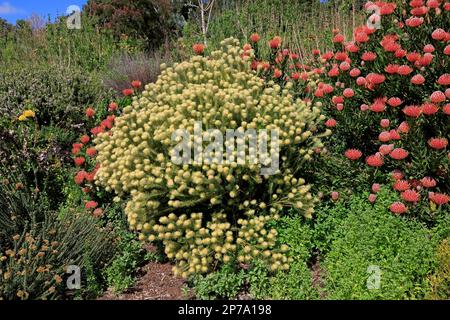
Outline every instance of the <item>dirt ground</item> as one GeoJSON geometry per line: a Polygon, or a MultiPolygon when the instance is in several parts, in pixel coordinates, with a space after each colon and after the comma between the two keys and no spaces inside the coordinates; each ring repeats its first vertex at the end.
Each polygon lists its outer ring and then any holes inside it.
{"type": "Polygon", "coordinates": [[[151,262],[140,269],[138,279],[135,285],[124,293],[116,294],[109,290],[98,300],[178,300],[191,299],[190,295],[184,295],[182,289],[185,283],[185,281],[181,278],[175,277],[172,272],[172,264],[163,264],[155,262],[151,262]]]}

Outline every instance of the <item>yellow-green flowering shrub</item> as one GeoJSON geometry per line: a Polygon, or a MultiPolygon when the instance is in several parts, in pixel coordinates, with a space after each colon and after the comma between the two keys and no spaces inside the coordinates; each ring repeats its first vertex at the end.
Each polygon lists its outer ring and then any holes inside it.
{"type": "Polygon", "coordinates": [[[277,243],[277,232],[269,224],[278,219],[284,208],[296,208],[307,217],[312,217],[315,198],[309,193],[310,187],[300,176],[302,164],[313,159],[313,155],[323,146],[319,138],[331,132],[317,132],[317,126],[323,119],[318,109],[300,100],[295,101],[289,92],[289,86],[283,90],[273,83],[267,84],[250,69],[250,58],[233,38],[222,41],[222,49],[214,52],[209,57],[195,56],[188,61],[165,68],[156,82],[146,86],[144,92],[125,109],[110,132],[100,134],[95,141],[98,152],[97,160],[101,165],[96,175],[96,184],[116,193],[116,201],[125,200],[130,228],[139,232],[141,240],[160,241],[164,244],[167,257],[176,261],[175,273],[187,278],[190,274],[211,272],[220,264],[235,261],[245,264],[256,258],[263,259],[273,271],[289,268],[289,260],[284,253],[289,248],[277,243]],[[261,166],[271,162],[265,157],[258,163],[250,161],[243,163],[232,161],[220,163],[203,161],[177,165],[172,160],[173,151],[179,140],[172,140],[172,134],[182,128],[191,134],[189,146],[196,146],[193,136],[195,124],[200,120],[204,129],[217,129],[225,135],[227,128],[244,132],[248,129],[278,131],[277,141],[279,146],[280,164],[274,175],[261,175],[261,166]]]}

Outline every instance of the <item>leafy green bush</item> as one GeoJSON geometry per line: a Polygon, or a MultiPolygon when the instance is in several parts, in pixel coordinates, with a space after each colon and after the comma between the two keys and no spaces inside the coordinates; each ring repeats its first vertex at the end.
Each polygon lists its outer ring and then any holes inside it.
{"type": "Polygon", "coordinates": [[[305,261],[295,261],[287,272],[278,272],[270,281],[270,298],[278,300],[311,300],[318,299],[319,295],[317,290],[314,286],[312,277],[312,273],[305,261]]]}
{"type": "Polygon", "coordinates": [[[109,264],[103,272],[106,280],[106,284],[116,292],[122,292],[129,288],[135,283],[136,275],[136,271],[143,263],[147,258],[141,242],[137,240],[136,234],[133,233],[127,230],[126,219],[122,209],[119,205],[115,205],[108,209],[105,218],[109,223],[113,225],[116,237],[116,253],[109,264]]]}
{"type": "Polygon", "coordinates": [[[67,68],[60,68],[56,66],[40,65],[41,66],[13,68],[0,73],[0,116],[5,117],[18,117],[24,110],[29,109],[34,110],[39,125],[54,126],[61,128],[73,129],[84,123],[84,115],[82,110],[85,106],[101,100],[107,96],[99,81],[86,73],[77,69],[67,68]]]}
{"type": "Polygon", "coordinates": [[[367,201],[367,195],[353,196],[347,203],[341,202],[323,212],[319,215],[318,238],[322,252],[325,256],[322,267],[326,270],[325,288],[328,298],[333,299],[406,299],[423,298],[427,289],[426,278],[434,269],[436,263],[434,254],[436,243],[433,239],[431,231],[424,227],[421,223],[400,218],[390,213],[385,204],[397,196],[384,189],[379,192],[377,202],[373,205],[367,201]],[[381,271],[380,289],[371,289],[370,285],[377,268],[381,271]],[[326,215],[324,219],[320,219],[321,215],[326,215]]]}
{"type": "Polygon", "coordinates": [[[230,264],[225,264],[217,271],[204,276],[200,275],[195,275],[192,280],[196,296],[200,299],[208,300],[215,299],[232,299],[236,297],[242,288],[245,277],[243,270],[238,271],[234,265],[230,264]]]}

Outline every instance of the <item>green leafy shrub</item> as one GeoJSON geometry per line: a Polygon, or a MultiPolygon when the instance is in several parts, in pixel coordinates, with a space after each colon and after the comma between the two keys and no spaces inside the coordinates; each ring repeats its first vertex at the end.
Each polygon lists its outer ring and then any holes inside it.
{"type": "Polygon", "coordinates": [[[195,56],[190,60],[165,69],[155,84],[148,84],[141,97],[135,97],[132,104],[124,109],[124,114],[117,118],[110,133],[101,133],[95,141],[100,167],[95,177],[96,184],[116,193],[116,200],[127,199],[126,211],[131,229],[139,231],[141,240],[162,241],[168,257],[177,261],[176,273],[186,277],[192,274],[212,271],[219,261],[226,263],[235,259],[242,263],[249,263],[255,258],[264,259],[273,270],[288,268],[288,258],[282,253],[288,249],[276,243],[276,230],[267,225],[272,220],[277,220],[283,208],[296,208],[307,217],[312,217],[314,201],[305,180],[293,175],[304,163],[312,160],[316,148],[322,146],[320,138],[330,133],[318,133],[316,124],[322,119],[319,110],[299,100],[294,101],[289,92],[272,83],[267,86],[251,71],[249,62],[234,39],[222,42],[222,50],[213,52],[210,57],[195,56]],[[280,171],[273,175],[261,175],[261,170],[269,159],[256,163],[194,163],[178,165],[171,161],[174,149],[180,142],[171,140],[171,136],[183,127],[193,137],[195,121],[200,121],[209,128],[214,127],[224,135],[227,128],[244,132],[249,128],[278,130],[283,139],[279,140],[281,157],[280,171]]]}
{"type": "Polygon", "coordinates": [[[385,203],[396,197],[385,189],[378,194],[379,200],[375,205],[368,203],[365,196],[354,196],[349,200],[348,204],[340,203],[326,211],[327,218],[323,221],[334,221],[326,227],[320,227],[322,235],[328,234],[323,246],[325,258],[322,266],[326,272],[325,287],[327,297],[331,299],[408,299],[423,298],[427,290],[426,278],[434,270],[436,262],[434,253],[436,245],[431,232],[420,223],[396,217],[386,209],[385,203]],[[379,288],[374,277],[379,270],[380,279],[379,288]]]}
{"type": "Polygon", "coordinates": [[[312,273],[305,261],[294,261],[292,264],[288,272],[280,272],[270,279],[270,298],[277,300],[312,300],[320,298],[318,292],[313,283],[312,273]]]}
{"type": "Polygon", "coordinates": [[[52,126],[63,128],[71,129],[84,123],[83,114],[80,109],[83,106],[91,104],[102,100],[106,94],[99,81],[84,72],[77,69],[67,68],[60,68],[56,66],[41,66],[27,67],[13,68],[4,72],[0,73],[0,115],[3,117],[18,117],[24,110],[29,109],[34,110],[39,125],[52,126]]]}
{"type": "Polygon", "coordinates": [[[235,298],[241,290],[244,283],[245,276],[243,270],[237,270],[235,266],[230,264],[224,264],[218,271],[209,274],[205,276],[199,275],[194,276],[193,281],[194,290],[197,298],[205,300],[218,299],[231,299],[235,298]]]}

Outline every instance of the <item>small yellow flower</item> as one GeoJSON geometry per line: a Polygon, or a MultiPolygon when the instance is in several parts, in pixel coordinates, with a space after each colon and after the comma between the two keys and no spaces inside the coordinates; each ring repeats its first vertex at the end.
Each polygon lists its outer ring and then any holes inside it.
{"type": "Polygon", "coordinates": [[[35,112],[31,110],[25,110],[23,113],[23,115],[27,118],[34,118],[35,116],[35,112]]]}
{"type": "Polygon", "coordinates": [[[27,119],[27,117],[26,116],[22,114],[22,115],[19,116],[18,120],[21,121],[26,121],[27,119]]]}

